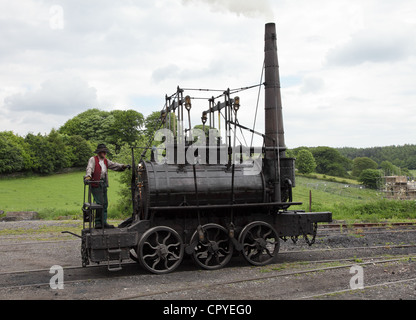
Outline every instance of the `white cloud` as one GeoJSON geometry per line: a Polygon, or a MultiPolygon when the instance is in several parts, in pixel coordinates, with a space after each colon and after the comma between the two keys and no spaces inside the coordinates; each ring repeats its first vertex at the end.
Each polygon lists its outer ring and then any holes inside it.
{"type": "Polygon", "coordinates": [[[209,5],[212,11],[217,12],[231,12],[237,14],[238,16],[241,15],[252,18],[255,17],[262,17],[272,21],[274,20],[274,16],[273,9],[268,0],[245,1],[237,0],[182,0],[183,4],[198,3],[204,3],[209,5]]]}
{"type": "Polygon", "coordinates": [[[407,25],[402,25],[400,29],[396,25],[395,29],[388,28],[384,31],[378,29],[376,30],[367,29],[351,35],[351,39],[347,42],[332,49],[328,53],[327,60],[329,65],[342,65],[351,66],[367,62],[371,62],[378,63],[402,61],[413,55],[416,55],[416,42],[411,39],[416,39],[416,33],[415,28],[407,25]]]}
{"type": "MultiPolygon", "coordinates": [[[[416,3],[410,0],[391,1],[325,0],[308,1],[194,0],[171,1],[167,0],[148,1],[72,0],[2,0],[0,6],[0,130],[12,130],[23,135],[29,132],[46,132],[63,124],[68,118],[94,105],[104,109],[133,108],[146,114],[161,108],[166,94],[172,94],[178,85],[182,87],[227,89],[258,83],[263,60],[264,24],[272,13],[277,24],[279,57],[286,139],[288,147],[303,145],[359,146],[413,143],[416,71],[415,43],[416,3]],[[51,28],[51,8],[55,5],[63,7],[64,28],[51,28]]],[[[241,94],[240,123],[252,127],[257,98],[257,89],[241,94]]],[[[201,111],[207,109],[205,102],[195,102],[193,123],[198,123],[201,111]]],[[[264,129],[263,100],[261,96],[256,130],[264,129]]]]}
{"type": "Polygon", "coordinates": [[[22,93],[15,94],[5,98],[4,103],[8,111],[17,112],[26,112],[30,111],[43,114],[62,115],[73,115],[85,109],[98,107],[96,89],[90,86],[84,80],[77,78],[70,78],[60,77],[52,80],[48,80],[41,84],[40,88],[36,90],[22,93]]]}

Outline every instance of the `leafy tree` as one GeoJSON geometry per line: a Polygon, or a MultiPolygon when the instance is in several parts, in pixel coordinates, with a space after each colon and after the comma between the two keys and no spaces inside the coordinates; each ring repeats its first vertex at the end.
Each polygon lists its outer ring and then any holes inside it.
{"type": "MultiPolygon", "coordinates": [[[[132,199],[132,192],[131,187],[132,175],[134,168],[131,170],[127,170],[123,172],[117,174],[117,179],[119,180],[122,187],[117,191],[120,196],[119,204],[117,202],[117,210],[123,215],[120,217],[124,218],[132,214],[133,210],[132,199]]],[[[131,164],[131,150],[129,145],[125,144],[121,147],[120,151],[112,160],[120,163],[127,164],[131,164]]],[[[135,152],[136,161],[138,161],[138,156],[138,152],[135,152]]]]}
{"type": "Polygon", "coordinates": [[[380,166],[386,176],[395,175],[400,175],[401,173],[401,169],[391,163],[390,161],[383,161],[380,166]]]}
{"type": "Polygon", "coordinates": [[[0,132],[0,173],[10,173],[22,171],[31,169],[32,161],[29,152],[29,146],[25,142],[23,138],[19,136],[13,134],[13,132],[0,132]]]}
{"type": "Polygon", "coordinates": [[[115,152],[117,153],[121,150],[121,145],[127,143],[125,144],[132,145],[140,136],[141,132],[140,130],[144,124],[144,118],[142,114],[136,111],[132,110],[123,111],[119,110],[111,111],[109,118],[112,119],[112,123],[110,124],[109,129],[107,141],[117,146],[115,152]]]}
{"type": "Polygon", "coordinates": [[[317,165],[315,160],[311,152],[307,150],[303,149],[305,150],[300,150],[297,156],[296,165],[300,173],[307,174],[312,173],[315,169],[317,165]]]}
{"type": "Polygon", "coordinates": [[[367,187],[374,189],[377,189],[379,181],[380,181],[380,172],[379,170],[371,169],[366,169],[361,172],[359,179],[360,182],[367,187]]]}
{"type": "Polygon", "coordinates": [[[30,133],[25,137],[25,141],[29,146],[29,151],[33,160],[32,171],[40,173],[50,173],[55,172],[61,169],[66,168],[70,165],[70,160],[68,156],[68,152],[67,147],[64,142],[64,137],[55,130],[52,130],[49,135],[40,135],[42,134],[35,135],[30,133]]]}
{"type": "Polygon", "coordinates": [[[33,160],[32,170],[35,172],[44,173],[52,173],[54,170],[54,157],[52,149],[50,144],[47,139],[47,137],[40,134],[36,135],[30,133],[25,137],[25,141],[29,144],[29,151],[33,160]]]}
{"type": "Polygon", "coordinates": [[[286,152],[286,157],[291,158],[296,158],[296,154],[295,154],[294,150],[290,149],[287,149],[286,152]]]}
{"type": "Polygon", "coordinates": [[[394,165],[403,169],[403,168],[416,169],[416,145],[411,145],[407,144],[402,146],[387,146],[383,147],[361,148],[342,148],[336,149],[344,156],[350,159],[354,159],[358,157],[366,157],[370,158],[379,164],[380,164],[384,161],[389,161],[394,165]]]}
{"type": "Polygon", "coordinates": [[[124,111],[120,110],[116,110],[109,112],[96,109],[90,109],[80,114],[69,120],[59,129],[59,133],[65,134],[71,136],[78,135],[87,140],[96,143],[103,143],[115,145],[115,153],[119,152],[122,144],[126,143],[130,145],[140,137],[141,133],[141,129],[144,124],[144,118],[142,114],[133,110],[128,110],[124,111]]]}
{"type": "Polygon", "coordinates": [[[362,171],[368,169],[376,169],[378,168],[378,164],[374,161],[371,159],[367,157],[358,157],[353,160],[353,168],[352,175],[356,177],[359,177],[362,171]]]}
{"type": "Polygon", "coordinates": [[[111,125],[111,121],[105,121],[109,114],[108,112],[97,109],[90,109],[82,113],[69,120],[59,129],[59,133],[66,134],[70,136],[77,135],[82,136],[85,140],[94,141],[104,141],[103,138],[105,138],[109,130],[109,126],[111,125]]]}
{"type": "MultiPolygon", "coordinates": [[[[173,132],[175,127],[177,131],[177,126],[178,124],[176,115],[172,114],[171,113],[170,120],[170,127],[168,123],[169,119],[168,118],[164,125],[161,120],[162,119],[161,114],[161,112],[157,111],[156,111],[147,116],[144,122],[145,129],[144,132],[145,136],[149,141],[155,135],[156,131],[164,127],[169,128],[169,126],[173,132]]],[[[176,136],[177,132],[174,132],[176,136]]]]}
{"type": "Polygon", "coordinates": [[[92,155],[94,150],[90,143],[80,136],[76,135],[74,136],[66,136],[65,143],[67,147],[68,158],[70,162],[70,167],[85,167],[89,159],[92,155]]]}
{"type": "Polygon", "coordinates": [[[340,177],[344,177],[348,176],[348,173],[346,171],[345,167],[338,163],[328,164],[326,171],[326,175],[340,177]]]}
{"type": "Polygon", "coordinates": [[[161,128],[162,124],[160,118],[161,120],[161,116],[160,112],[157,111],[150,114],[150,115],[145,118],[145,128],[144,132],[147,139],[151,139],[154,135],[157,130],[161,128]]]}
{"type": "Polygon", "coordinates": [[[11,173],[16,171],[20,171],[24,165],[24,161],[21,150],[11,141],[3,133],[0,137],[0,173],[11,173]]]}
{"type": "Polygon", "coordinates": [[[415,155],[414,155],[407,157],[406,162],[406,167],[410,169],[416,169],[416,152],[415,155]]]}
{"type": "Polygon", "coordinates": [[[51,153],[50,155],[52,160],[53,171],[57,171],[70,166],[70,163],[68,155],[67,146],[65,145],[63,136],[53,129],[46,138],[49,145],[49,149],[51,153]]]}
{"type": "Polygon", "coordinates": [[[318,147],[310,149],[315,159],[317,165],[316,170],[318,173],[337,176],[344,177],[348,176],[348,171],[351,167],[351,161],[340,154],[336,149],[328,147],[318,147]]]}

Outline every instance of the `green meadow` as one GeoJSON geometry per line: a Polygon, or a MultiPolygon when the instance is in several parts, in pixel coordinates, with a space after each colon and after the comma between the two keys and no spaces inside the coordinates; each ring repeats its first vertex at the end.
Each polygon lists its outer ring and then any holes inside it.
{"type": "Polygon", "coordinates": [[[312,211],[332,211],[334,220],[343,220],[350,223],[357,222],[394,222],[411,220],[416,221],[416,201],[405,201],[384,199],[382,192],[370,189],[366,189],[357,184],[334,182],[326,180],[313,179],[304,177],[297,177],[296,182],[296,186],[293,191],[293,200],[303,202],[303,205],[299,208],[309,212],[309,195],[312,194],[312,211]]]}
{"type": "MultiPolygon", "coordinates": [[[[332,211],[334,220],[343,220],[347,222],[374,222],[387,221],[391,222],[412,220],[416,221],[416,201],[396,201],[383,199],[383,195],[379,191],[361,188],[351,180],[345,180],[341,182],[331,177],[315,176],[311,178],[299,175],[296,179],[296,186],[293,191],[293,202],[303,202],[303,205],[291,208],[309,211],[309,194],[312,193],[312,211],[332,211]]],[[[83,181],[84,171],[71,173],[43,176],[7,179],[0,179],[0,210],[7,211],[37,211],[42,219],[79,219],[82,215],[81,209],[83,201],[84,186],[83,181]]],[[[121,188],[129,188],[120,184],[116,173],[110,175],[109,202],[109,217],[113,219],[120,219],[128,217],[130,213],[121,213],[116,206],[120,200],[119,192],[121,188]]]]}
{"type": "MultiPolygon", "coordinates": [[[[85,175],[85,171],[79,171],[79,172],[32,177],[3,179],[0,180],[0,209],[6,212],[15,211],[37,211],[42,219],[61,219],[69,217],[78,218],[82,216],[81,208],[83,204],[84,190],[83,176],[85,175]]],[[[119,197],[118,193],[120,186],[118,179],[112,175],[110,177],[110,186],[108,190],[109,204],[109,215],[117,217],[116,207],[119,197]]]]}

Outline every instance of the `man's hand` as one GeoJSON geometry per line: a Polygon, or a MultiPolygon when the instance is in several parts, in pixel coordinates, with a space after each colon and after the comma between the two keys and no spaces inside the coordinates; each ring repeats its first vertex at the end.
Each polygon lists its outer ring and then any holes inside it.
{"type": "Polygon", "coordinates": [[[84,178],[84,183],[86,184],[91,181],[92,178],[89,176],[85,177],[84,178]]]}
{"type": "Polygon", "coordinates": [[[123,169],[126,170],[126,169],[130,170],[131,168],[131,166],[129,165],[123,165],[123,169]]]}

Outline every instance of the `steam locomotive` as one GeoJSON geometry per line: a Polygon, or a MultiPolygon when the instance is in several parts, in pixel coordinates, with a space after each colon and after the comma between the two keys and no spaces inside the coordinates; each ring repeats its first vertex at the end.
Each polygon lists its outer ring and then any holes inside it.
{"type": "Polygon", "coordinates": [[[318,222],[332,222],[331,212],[318,212],[308,213],[301,210],[288,210],[302,203],[293,202],[292,189],[295,185],[295,159],[287,157],[284,134],[275,24],[266,24],[264,76],[265,100],[265,130],[264,135],[240,124],[237,118],[241,100],[236,94],[238,90],[224,90],[219,96],[207,99],[209,107],[202,115],[202,134],[191,130],[192,97],[186,94],[187,90],[178,88],[174,94],[166,97],[166,104],[161,113],[159,137],[163,144],[157,148],[149,144],[144,150],[136,164],[135,151],[132,147],[132,161],[133,165],[132,190],[133,215],[115,229],[94,229],[94,215],[100,214],[101,207],[91,202],[91,192],[83,207],[84,223],[81,239],[82,264],[107,262],[109,271],[121,270],[122,261],[132,258],[148,271],[157,274],[173,272],[181,263],[186,255],[190,255],[199,267],[210,270],[223,268],[235,254],[241,254],[249,264],[259,266],[272,263],[279,251],[280,241],[303,236],[311,245],[314,241],[318,222]],[[258,148],[236,145],[237,130],[245,130],[260,137],[264,144],[258,148]],[[151,161],[145,161],[146,153],[151,149],[151,161]],[[189,122],[189,127],[185,128],[185,122],[189,122]]]}

